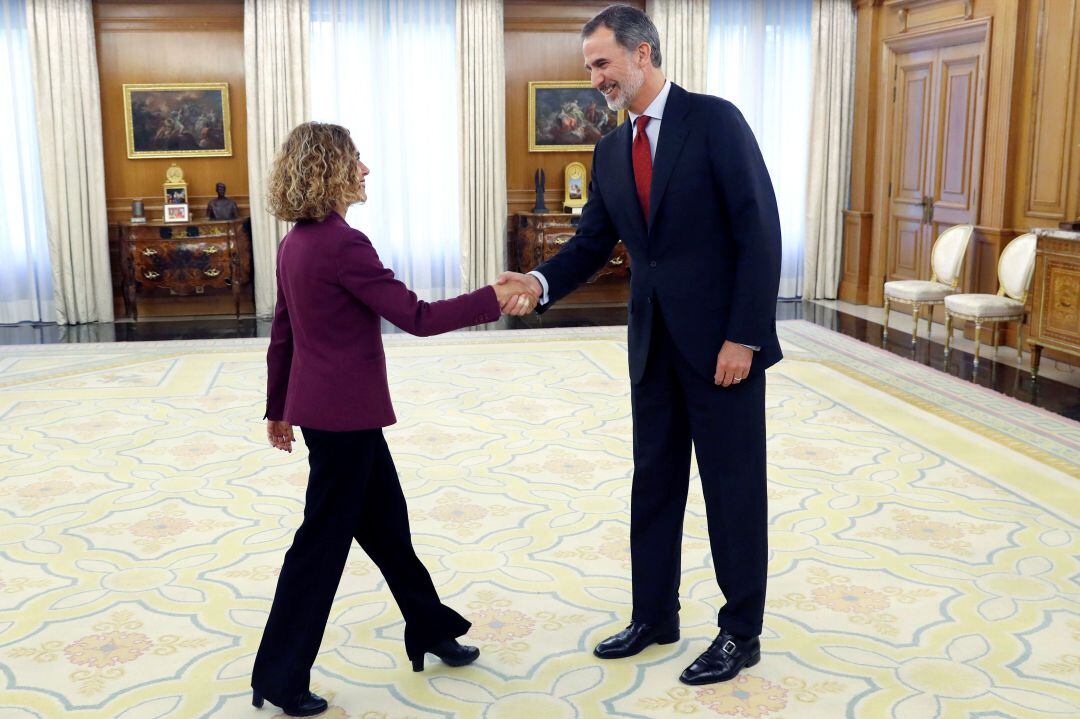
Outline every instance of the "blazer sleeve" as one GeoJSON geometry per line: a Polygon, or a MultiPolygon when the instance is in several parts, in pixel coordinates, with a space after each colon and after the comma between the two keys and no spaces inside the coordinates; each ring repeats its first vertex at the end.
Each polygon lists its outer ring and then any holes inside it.
{"type": "Polygon", "coordinates": [[[337,266],[338,280],[347,290],[376,313],[404,331],[417,336],[431,336],[499,319],[501,312],[495,289],[487,286],[451,299],[429,302],[421,300],[382,263],[369,239],[361,232],[352,229],[340,246],[337,266]]]}
{"type": "Polygon", "coordinates": [[[607,210],[601,187],[602,180],[598,173],[599,164],[596,158],[600,150],[599,144],[593,158],[593,174],[589,184],[589,194],[578,223],[575,235],[554,257],[537,267],[535,271],[543,275],[548,285],[548,302],[535,310],[541,313],[587,280],[607,262],[618,240],[618,234],[607,210]]]}
{"type": "Polygon", "coordinates": [[[293,348],[293,340],[291,324],[280,271],[280,249],[277,276],[277,296],[271,330],[271,337],[267,355],[267,399],[264,419],[278,421],[283,419],[292,360],[293,348]]]}
{"type": "Polygon", "coordinates": [[[729,214],[731,235],[736,243],[735,283],[727,327],[727,340],[751,346],[764,346],[772,333],[779,286],[782,245],[777,203],[769,174],[753,133],[736,107],[729,102],[721,100],[716,105],[709,136],[710,161],[722,201],[729,214]]]}

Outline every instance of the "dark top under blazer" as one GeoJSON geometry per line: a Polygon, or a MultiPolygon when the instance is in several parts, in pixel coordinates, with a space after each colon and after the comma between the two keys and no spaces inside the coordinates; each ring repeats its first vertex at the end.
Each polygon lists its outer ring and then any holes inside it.
{"type": "Polygon", "coordinates": [[[541,312],[587,279],[606,262],[621,237],[631,258],[631,295],[629,303],[629,357],[631,381],[638,383],[644,371],[652,328],[653,297],[658,299],[665,322],[681,354],[707,379],[714,377],[717,355],[725,340],[758,347],[750,372],[761,371],[783,358],[775,332],[775,309],[780,278],[781,240],[779,218],[772,183],[755,139],[737,107],[720,98],[688,92],[672,83],[661,123],[652,178],[648,226],[637,199],[631,156],[632,125],[629,120],[599,141],[595,149],[589,195],[573,239],[553,258],[537,268],[549,284],[549,303],[537,309],[541,312]]]}
{"type": "Polygon", "coordinates": [[[385,427],[396,421],[390,397],[380,327],[380,316],[413,335],[429,336],[499,319],[501,310],[494,289],[488,286],[446,301],[422,302],[382,264],[369,239],[333,211],[325,220],[300,222],[288,233],[279,246],[277,271],[278,291],[267,358],[268,372],[266,418],[304,427],[334,431],[347,431],[385,427]]]}

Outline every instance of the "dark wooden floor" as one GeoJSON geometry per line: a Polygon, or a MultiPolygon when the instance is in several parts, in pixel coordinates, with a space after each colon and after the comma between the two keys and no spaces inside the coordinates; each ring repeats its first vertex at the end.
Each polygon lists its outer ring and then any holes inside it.
{"type": "MultiPolygon", "coordinates": [[[[894,329],[889,334],[886,349],[894,353],[1072,419],[1080,421],[1080,388],[1045,378],[1033,382],[1027,370],[1017,367],[1012,349],[1002,348],[1000,363],[983,357],[976,374],[971,353],[953,350],[946,364],[943,345],[920,337],[912,349],[909,335],[894,329]]],[[[92,342],[113,342],[264,337],[269,335],[270,323],[250,318],[236,319],[229,317],[192,320],[170,320],[106,323],[75,326],[59,326],[55,324],[28,324],[0,326],[0,344],[38,344],[92,342]]],[[[778,302],[777,319],[803,319],[877,346],[882,346],[882,325],[811,302],[778,302]]],[[[580,309],[556,307],[543,315],[510,320],[511,328],[535,328],[626,325],[626,307],[580,309]]]]}

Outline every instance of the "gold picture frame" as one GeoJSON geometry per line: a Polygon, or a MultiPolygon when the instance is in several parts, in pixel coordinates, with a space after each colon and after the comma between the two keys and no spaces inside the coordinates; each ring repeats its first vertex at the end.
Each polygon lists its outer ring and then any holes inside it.
{"type": "Polygon", "coordinates": [[[625,111],[614,111],[609,109],[603,96],[587,81],[531,81],[528,85],[528,127],[530,152],[549,152],[592,151],[599,139],[619,126],[625,119],[625,111]]]}
{"type": "Polygon", "coordinates": [[[232,156],[231,132],[228,83],[172,83],[168,84],[123,84],[125,128],[127,141],[127,155],[128,159],[232,156]]]}

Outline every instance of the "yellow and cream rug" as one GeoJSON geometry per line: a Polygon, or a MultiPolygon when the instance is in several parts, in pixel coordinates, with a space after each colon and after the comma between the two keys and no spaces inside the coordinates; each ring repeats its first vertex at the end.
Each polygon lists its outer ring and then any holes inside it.
{"type": "MultiPolygon", "coordinates": [[[[632,468],[624,328],[456,334],[438,339],[387,338],[393,393],[401,422],[387,432],[409,502],[415,542],[444,597],[474,623],[467,640],[483,648],[477,664],[455,671],[433,660],[422,675],[411,672],[402,649],[402,621],[378,572],[358,549],[351,555],[313,675],[313,689],[330,698],[332,719],[652,717],[839,718],[1080,717],[1079,425],[804,322],[784,322],[779,328],[787,359],[768,373],[771,560],[763,662],[727,684],[693,688],[678,684],[677,675],[714,637],[718,593],[711,570],[704,509],[695,483],[685,526],[682,641],[624,660],[600,662],[589,653],[595,642],[626,624],[629,613],[628,503],[632,468]]],[[[282,557],[302,513],[306,452],[278,453],[265,445],[262,417],[265,340],[0,348],[0,715],[7,719],[49,718],[272,717],[251,707],[247,679],[282,557]]]]}

